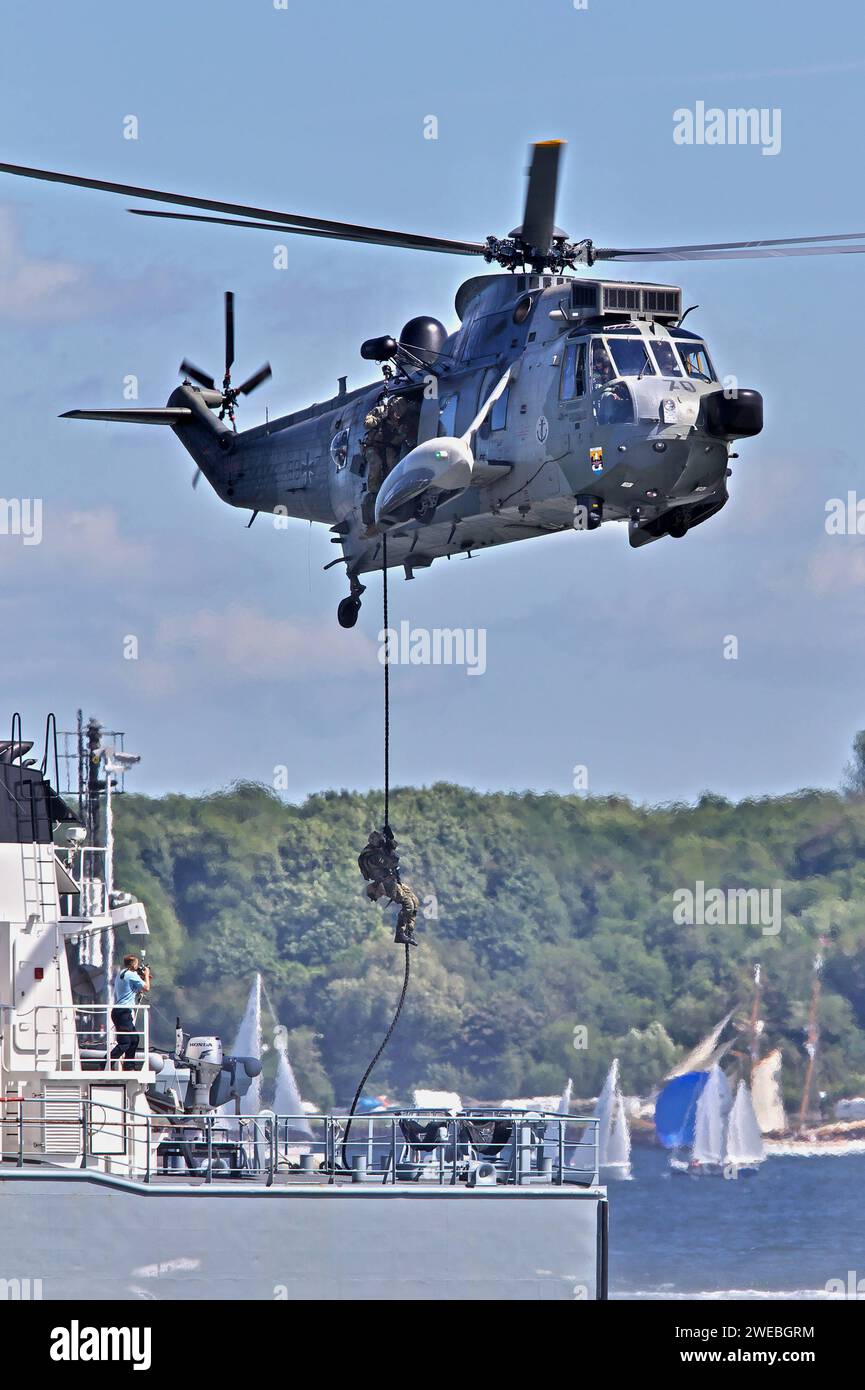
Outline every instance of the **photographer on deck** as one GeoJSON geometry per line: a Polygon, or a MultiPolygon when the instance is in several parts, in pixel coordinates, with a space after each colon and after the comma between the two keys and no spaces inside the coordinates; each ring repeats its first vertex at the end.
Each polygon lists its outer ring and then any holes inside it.
{"type": "Polygon", "coordinates": [[[140,1001],[141,994],[151,989],[152,979],[149,967],[142,966],[137,956],[127,954],[123,961],[123,967],[117,975],[114,986],[114,1006],[111,1011],[111,1017],[117,1041],[110,1055],[112,1062],[120,1062],[119,1069],[137,1069],[135,1060],[140,1040],[135,1024],[134,1009],[140,1001]]]}

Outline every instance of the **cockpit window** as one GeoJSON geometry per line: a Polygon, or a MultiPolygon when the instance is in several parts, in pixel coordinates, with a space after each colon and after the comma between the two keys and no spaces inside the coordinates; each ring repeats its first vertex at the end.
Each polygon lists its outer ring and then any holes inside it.
{"type": "Polygon", "coordinates": [[[597,391],[602,390],[613,378],[615,373],[604,343],[599,339],[593,339],[591,347],[591,372],[592,390],[597,391]]]}
{"type": "Polygon", "coordinates": [[[674,349],[668,341],[658,340],[651,343],[652,351],[662,376],[682,378],[683,373],[674,349]]]}
{"type": "Polygon", "coordinates": [[[561,400],[572,400],[583,395],[585,391],[585,369],[586,345],[585,341],[569,341],[566,346],[563,358],[560,392],[561,400]]]}
{"type": "Polygon", "coordinates": [[[614,338],[609,340],[608,345],[617,369],[617,375],[621,377],[655,375],[655,370],[642,339],[634,338],[614,338]]]}
{"type": "Polygon", "coordinates": [[[700,343],[687,344],[679,343],[680,349],[686,373],[690,378],[707,382],[717,380],[715,373],[704,344],[700,343]]]}

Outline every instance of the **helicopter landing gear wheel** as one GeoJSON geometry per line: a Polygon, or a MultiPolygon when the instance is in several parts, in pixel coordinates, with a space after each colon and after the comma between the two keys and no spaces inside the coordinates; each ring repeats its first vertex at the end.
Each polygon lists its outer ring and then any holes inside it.
{"type": "Polygon", "coordinates": [[[688,521],[683,515],[672,520],[668,524],[667,529],[668,535],[679,540],[687,534],[689,528],[688,521]]]}
{"type": "Polygon", "coordinates": [[[361,605],[359,599],[349,596],[341,601],[338,606],[337,614],[339,625],[345,629],[349,629],[355,626],[359,615],[361,605]]]}
{"type": "Polygon", "coordinates": [[[342,600],[338,606],[337,615],[340,626],[346,629],[354,627],[357,621],[361,606],[361,596],[365,590],[365,586],[361,584],[356,577],[352,576],[350,580],[350,595],[342,600]]]}

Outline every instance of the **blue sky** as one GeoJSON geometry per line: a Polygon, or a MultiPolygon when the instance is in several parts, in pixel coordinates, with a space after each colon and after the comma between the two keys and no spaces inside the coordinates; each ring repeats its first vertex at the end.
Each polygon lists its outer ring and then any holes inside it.
{"type": "MultiPolygon", "coordinates": [[[[0,147],[6,160],[334,217],[476,239],[519,222],[528,141],[558,136],[568,140],[557,220],[572,234],[619,246],[865,230],[861,167],[865,22],[854,3],[729,2],[676,9],[650,0],[563,0],[410,6],[342,0],[273,0],[45,4],[7,15],[0,64],[0,147]],[[696,103],[781,108],[782,149],[772,158],[753,148],[674,145],[673,111],[696,103]],[[122,138],[127,115],[139,118],[139,140],[122,138]],[[423,139],[425,116],[438,117],[439,139],[423,139]]],[[[141,403],[164,404],[183,354],[213,370],[219,365],[222,290],[236,291],[238,371],[272,360],[275,378],[243,407],[242,425],[327,395],[344,372],[353,386],[369,379],[358,344],[425,311],[454,324],[453,293],[474,266],[456,258],[291,238],[289,269],[273,269],[274,236],[129,218],[118,197],[0,179],[0,335],[4,392],[2,496],[43,499],[44,543],[0,535],[0,609],[5,633],[4,706],[39,728],[49,707],[67,724],[78,706],[121,728],[144,759],[133,784],[143,791],[204,790],[287,766],[290,797],[328,786],[369,787],[381,782],[377,585],[371,583],[358,629],[346,635],[333,620],[344,586],[325,529],[252,527],[202,486],[193,494],[191,462],[169,432],[58,421],[62,409],[121,403],[124,376],[138,376],[141,403]],[[139,638],[139,660],[123,660],[123,638],[139,638]]],[[[865,256],[653,267],[650,275],[683,285],[720,370],[765,393],[766,431],[740,447],[725,513],[688,537],[630,552],[623,528],[527,542],[392,582],[392,615],[426,627],[478,626],[487,629],[487,674],[476,679],[453,667],[394,670],[394,777],[401,783],[450,779],[478,787],[570,790],[573,766],[587,765],[590,789],[653,802],[692,798],[708,787],[735,797],[838,782],[854,731],[865,723],[865,553],[861,536],[826,536],[825,502],[863,486],[861,350],[865,256]],[[726,636],[739,637],[739,660],[722,659],[726,636]]]]}

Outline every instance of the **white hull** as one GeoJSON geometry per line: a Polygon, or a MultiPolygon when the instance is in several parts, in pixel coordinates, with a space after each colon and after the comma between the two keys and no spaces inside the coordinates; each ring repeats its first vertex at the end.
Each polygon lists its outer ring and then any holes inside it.
{"type": "Polygon", "coordinates": [[[606,1296],[606,1206],[604,1190],[569,1186],[468,1188],[385,1185],[282,1187],[236,1183],[184,1184],[167,1189],[80,1170],[27,1172],[0,1168],[0,1277],[8,1281],[39,1279],[45,1300],[410,1300],[579,1301],[606,1296]]]}

